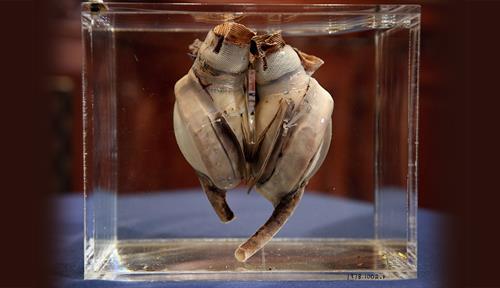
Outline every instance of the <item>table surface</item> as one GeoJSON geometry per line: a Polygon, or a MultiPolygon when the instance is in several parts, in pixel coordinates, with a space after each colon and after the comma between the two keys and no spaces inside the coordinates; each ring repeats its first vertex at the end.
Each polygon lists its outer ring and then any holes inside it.
{"type": "MultiPolygon", "coordinates": [[[[447,216],[424,209],[419,209],[418,222],[418,279],[390,281],[336,281],[332,282],[322,281],[293,281],[289,282],[267,281],[215,281],[203,282],[199,281],[175,282],[125,282],[94,280],[83,280],[83,196],[79,194],[61,196],[56,201],[55,206],[57,210],[56,233],[53,237],[56,259],[55,273],[53,281],[60,287],[230,287],[389,287],[444,287],[443,277],[445,239],[442,234],[449,222],[447,216]]],[[[197,227],[209,226],[213,235],[223,235],[229,233],[248,233],[241,226],[248,226],[249,232],[262,223],[272,210],[259,195],[253,192],[249,195],[240,191],[229,194],[228,201],[235,212],[241,225],[231,223],[231,226],[198,225],[204,222],[209,224],[217,220],[202,192],[198,190],[177,192],[162,192],[122,197],[119,204],[121,208],[119,214],[120,219],[134,219],[133,211],[155,211],[156,215],[160,210],[163,215],[154,219],[168,219],[174,215],[182,217],[179,213],[187,213],[196,223],[197,227]],[[165,207],[166,203],[180,203],[175,201],[161,201],[169,198],[185,201],[192,207],[196,207],[196,216],[173,205],[165,207]],[[127,205],[142,205],[143,209],[127,209],[127,205]],[[212,227],[221,227],[220,231],[214,231],[212,227]]],[[[372,231],[371,222],[372,204],[340,198],[320,195],[306,192],[294,215],[278,235],[285,237],[293,237],[298,235],[341,237],[344,230],[357,237],[371,236],[372,231]],[[312,220],[320,211],[329,211],[330,219],[336,219],[335,229],[324,229],[324,223],[316,221],[311,226],[312,220]],[[337,234],[321,235],[322,231],[337,231],[337,234]],[[357,221],[355,226],[352,221],[357,221]]],[[[147,225],[136,225],[135,232],[145,236],[148,231],[140,231],[141,227],[156,227],[154,222],[147,225]]],[[[154,233],[147,236],[158,237],[162,236],[154,233]]],[[[186,234],[181,237],[188,237],[193,235],[186,234]]],[[[178,231],[188,231],[182,228],[178,231]]],[[[133,237],[132,234],[125,237],[133,237]]]]}

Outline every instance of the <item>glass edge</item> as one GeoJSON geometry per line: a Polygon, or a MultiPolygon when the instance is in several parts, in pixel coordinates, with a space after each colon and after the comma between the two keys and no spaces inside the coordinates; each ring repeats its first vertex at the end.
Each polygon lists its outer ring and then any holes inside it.
{"type": "Polygon", "coordinates": [[[397,270],[357,270],[321,271],[305,271],[301,272],[295,271],[265,272],[191,272],[140,273],[115,271],[99,271],[86,273],[83,279],[90,280],[104,280],[133,282],[140,281],[148,281],[152,282],[159,281],[177,281],[181,282],[188,281],[279,281],[287,282],[300,281],[312,282],[310,281],[343,281],[356,282],[375,281],[372,279],[354,279],[350,278],[352,274],[363,275],[383,275],[386,277],[385,281],[416,279],[418,271],[414,268],[408,268],[397,270]]]}
{"type": "Polygon", "coordinates": [[[410,45],[409,50],[410,54],[409,65],[410,70],[408,95],[409,99],[408,104],[408,126],[409,130],[408,147],[408,190],[407,194],[409,207],[408,208],[409,213],[407,227],[409,228],[407,237],[409,244],[407,251],[408,255],[411,255],[411,260],[416,267],[418,260],[418,186],[419,138],[419,99],[420,61],[420,53],[421,37],[420,16],[418,20],[409,30],[410,36],[410,45]]]}
{"type": "MultiPolygon", "coordinates": [[[[243,12],[251,14],[270,13],[298,13],[294,11],[289,12],[285,11],[243,11],[245,8],[254,7],[283,8],[281,9],[302,7],[312,9],[333,9],[322,11],[304,11],[299,13],[307,15],[310,14],[322,14],[326,15],[333,14],[355,14],[359,15],[368,14],[396,14],[400,15],[421,14],[421,5],[417,4],[349,4],[315,3],[311,4],[289,3],[275,3],[271,4],[265,3],[221,3],[217,2],[209,3],[198,3],[174,2],[170,3],[164,2],[108,2],[104,4],[108,9],[122,6],[134,9],[134,6],[162,6],[162,9],[154,9],[148,10],[140,9],[124,11],[116,11],[110,10],[101,12],[107,14],[154,13],[177,13],[182,12],[213,13],[218,10],[204,11],[188,11],[176,9],[174,10],[167,10],[168,7],[176,8],[181,7],[202,7],[206,9],[223,7],[225,6],[235,8],[241,7],[242,11],[226,11],[221,10],[218,12],[231,13],[236,13],[243,12]],[[383,7],[387,9],[381,11],[335,11],[334,8],[347,8],[345,7],[372,8],[383,7]],[[397,9],[405,8],[403,12],[386,11],[397,9]]],[[[89,12],[88,6],[96,3],[88,2],[81,2],[81,9],[82,13],[89,12]]]]}
{"type": "Polygon", "coordinates": [[[93,231],[89,231],[90,227],[89,228],[88,218],[92,213],[89,203],[90,200],[89,195],[90,191],[87,182],[88,177],[87,160],[89,156],[88,151],[87,142],[88,116],[86,112],[88,104],[86,94],[88,93],[88,89],[86,73],[87,59],[85,53],[87,42],[85,38],[85,32],[86,22],[83,16],[81,18],[81,36],[82,40],[81,43],[82,47],[81,80],[82,81],[81,85],[82,91],[81,90],[82,115],[81,119],[82,123],[82,149],[83,177],[83,248],[83,259],[84,271],[88,270],[92,264],[92,260],[93,248],[90,242],[93,237],[93,231]]]}

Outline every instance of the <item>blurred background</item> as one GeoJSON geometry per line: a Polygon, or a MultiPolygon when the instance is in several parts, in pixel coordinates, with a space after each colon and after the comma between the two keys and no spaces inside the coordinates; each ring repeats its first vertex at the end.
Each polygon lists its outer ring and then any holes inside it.
{"type": "MultiPolygon", "coordinates": [[[[51,11],[52,15],[50,25],[53,40],[50,49],[52,64],[49,75],[49,87],[51,103],[52,157],[52,165],[55,172],[51,182],[57,194],[76,193],[83,191],[82,146],[82,91],[81,86],[82,42],[80,18],[80,1],[75,0],[55,1],[55,7],[51,11]]],[[[443,12],[447,9],[446,2],[436,0],[410,2],[422,5],[420,84],[419,165],[419,204],[423,207],[439,209],[445,200],[441,190],[450,188],[445,186],[454,184],[443,182],[442,168],[446,166],[447,157],[442,157],[444,150],[449,149],[446,145],[447,134],[437,131],[448,130],[450,116],[453,112],[447,105],[454,95],[443,93],[448,75],[444,67],[448,67],[446,28],[448,24],[443,12]]],[[[360,183],[349,179],[359,179],[356,175],[372,173],[372,162],[362,165],[352,165],[363,162],[344,157],[326,163],[336,163],[337,167],[323,167],[312,180],[309,189],[326,191],[336,195],[341,191],[367,191],[350,195],[339,195],[362,200],[373,200],[370,187],[357,187],[364,185],[372,185],[372,183],[360,183]],[[329,169],[339,171],[334,177],[324,172],[329,169]]],[[[146,171],[158,171],[159,161],[168,161],[176,166],[174,177],[164,177],[124,178],[119,181],[129,181],[141,187],[147,186],[154,190],[169,189],[198,186],[198,182],[189,166],[182,158],[175,143],[156,143],[163,146],[153,148],[168,151],[175,151],[179,158],[168,156],[173,154],[155,155],[141,154],[136,157],[150,157],[137,170],[146,171]],[[157,179],[156,183],[143,183],[152,179],[157,179]]],[[[149,125],[145,131],[155,131],[154,123],[145,123],[148,114],[157,112],[154,105],[146,105],[135,118],[139,123],[130,123],[126,125],[149,125]]],[[[334,148],[340,151],[346,147],[362,151],[367,148],[357,141],[341,140],[339,135],[333,142],[334,148]]],[[[345,84],[344,90],[354,93],[361,83],[373,81],[371,73],[358,74],[356,80],[345,84]]],[[[340,118],[345,122],[365,116],[364,111],[353,111],[353,119],[340,118]]],[[[374,1],[350,1],[348,3],[369,3],[374,1]]],[[[130,166],[135,162],[130,158],[130,166]]],[[[388,4],[394,1],[383,1],[388,4]]],[[[286,3],[291,1],[275,1],[286,3]]],[[[327,3],[332,1],[321,1],[327,3]]]]}
{"type": "MultiPolygon", "coordinates": [[[[493,241],[498,221],[495,213],[498,209],[498,165],[500,161],[498,129],[498,75],[500,43],[498,36],[498,20],[499,2],[490,0],[423,0],[396,2],[422,5],[421,62],[420,69],[419,198],[420,206],[454,213],[459,221],[449,241],[454,257],[449,259],[448,266],[458,265],[448,276],[455,281],[464,281],[464,285],[453,285],[448,287],[499,287],[497,272],[499,255],[493,241]]],[[[54,225],[48,220],[51,213],[48,198],[56,192],[57,197],[81,192],[81,97],[80,84],[81,58],[80,1],[1,1],[3,12],[1,29],[3,42],[0,46],[2,58],[2,100],[0,118],[2,136],[1,147],[3,172],[1,176],[3,197],[0,217],[2,228],[5,233],[1,243],[3,248],[2,286],[19,288],[21,279],[25,287],[39,286],[48,281],[50,266],[45,259],[53,257],[46,247],[53,244],[48,238],[54,225]],[[28,274],[18,267],[31,267],[28,274]],[[51,121],[50,131],[47,122],[49,116],[51,121]]],[[[335,3],[361,3],[361,1],[339,1],[335,3]]],[[[366,4],[379,2],[366,0],[366,4]]],[[[382,1],[389,4],[397,1],[382,1]]]]}

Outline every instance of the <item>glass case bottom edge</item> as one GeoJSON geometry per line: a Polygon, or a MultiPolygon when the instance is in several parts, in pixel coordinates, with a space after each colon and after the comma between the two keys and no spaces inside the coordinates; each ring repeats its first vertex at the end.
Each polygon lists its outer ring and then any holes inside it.
{"type": "Polygon", "coordinates": [[[203,280],[278,281],[365,280],[385,280],[412,279],[417,277],[416,261],[407,255],[407,242],[402,240],[346,239],[293,239],[279,238],[272,241],[261,251],[256,254],[245,263],[237,262],[233,256],[233,251],[244,239],[155,239],[121,240],[116,242],[111,253],[102,268],[96,271],[91,269],[92,265],[86,265],[84,279],[93,279],[128,281],[182,281],[203,280]]]}

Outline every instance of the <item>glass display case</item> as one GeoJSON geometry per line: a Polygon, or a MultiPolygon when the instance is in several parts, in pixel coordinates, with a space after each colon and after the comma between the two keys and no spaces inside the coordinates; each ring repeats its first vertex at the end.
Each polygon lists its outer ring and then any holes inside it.
{"type": "MultiPolygon", "coordinates": [[[[85,278],[123,280],[347,280],[407,279],[417,277],[417,152],[420,7],[416,5],[330,5],[180,4],[131,2],[127,3],[83,3],[82,8],[82,31],[84,47],[83,93],[85,222],[85,278]],[[237,183],[227,191],[227,202],[237,218],[228,223],[222,223],[198,181],[200,172],[189,159],[192,151],[179,144],[179,129],[174,122],[177,92],[176,83],[188,73],[198,58],[199,46],[215,28],[224,23],[237,23],[255,33],[247,37],[248,53],[232,61],[251,61],[269,46],[255,46],[251,37],[280,34],[286,44],[308,54],[290,53],[304,65],[308,57],[319,57],[322,64],[310,78],[330,94],[335,108],[325,123],[331,123],[331,142],[322,153],[323,160],[301,187],[305,190],[295,212],[271,240],[244,260],[235,258],[235,251],[278,209],[281,202],[270,202],[253,188],[247,193],[249,180],[237,183]]],[[[246,108],[267,104],[259,86],[259,67],[245,70],[243,88],[246,108]]],[[[295,143],[306,136],[282,144],[298,146],[290,156],[308,153],[309,146],[295,143]]],[[[309,101],[312,108],[325,106],[315,93],[309,101]]],[[[189,128],[199,114],[195,113],[181,121],[189,128]]],[[[285,121],[291,127],[304,122],[305,116],[285,121]]],[[[288,159],[284,166],[295,167],[295,162],[288,159]]],[[[201,142],[209,148],[211,142],[203,138],[201,142]]],[[[250,164],[247,150],[242,157],[250,164]]],[[[209,92],[209,84],[199,86],[209,92]]]]}

